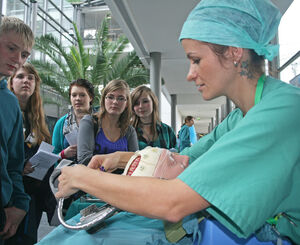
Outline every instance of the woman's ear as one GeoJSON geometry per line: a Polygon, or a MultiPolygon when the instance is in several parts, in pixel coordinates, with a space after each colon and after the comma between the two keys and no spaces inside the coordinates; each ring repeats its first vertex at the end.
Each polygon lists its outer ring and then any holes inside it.
{"type": "Polygon", "coordinates": [[[241,61],[244,51],[244,49],[242,48],[236,47],[232,47],[230,45],[225,53],[225,57],[232,62],[232,63],[237,64],[241,61]]]}

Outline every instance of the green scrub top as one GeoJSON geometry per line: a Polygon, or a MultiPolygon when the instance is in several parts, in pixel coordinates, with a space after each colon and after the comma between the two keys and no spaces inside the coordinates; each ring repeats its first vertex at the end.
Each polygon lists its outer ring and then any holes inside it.
{"type": "Polygon", "coordinates": [[[209,134],[201,138],[194,146],[185,149],[181,154],[190,156],[190,165],[178,178],[184,182],[212,204],[207,211],[230,230],[240,237],[248,237],[261,227],[267,220],[282,212],[290,216],[293,222],[297,224],[297,227],[289,222],[287,218],[280,216],[276,228],[283,236],[287,236],[296,242],[300,242],[300,117],[300,89],[287,84],[273,78],[267,77],[260,102],[250,109],[244,117],[240,109],[236,109],[220,124],[209,134]]]}

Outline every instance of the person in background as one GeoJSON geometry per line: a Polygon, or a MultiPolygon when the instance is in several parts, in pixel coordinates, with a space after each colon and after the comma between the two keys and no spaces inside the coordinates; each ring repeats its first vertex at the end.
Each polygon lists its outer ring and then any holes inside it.
{"type": "Polygon", "coordinates": [[[29,63],[25,63],[22,67],[15,72],[8,80],[8,87],[17,96],[23,115],[23,123],[24,143],[25,157],[23,175],[23,181],[26,193],[30,196],[31,199],[28,213],[26,215],[14,236],[7,240],[5,244],[18,245],[31,245],[37,243],[37,231],[39,226],[43,211],[47,212],[49,224],[54,213],[56,205],[56,200],[50,189],[49,182],[49,177],[53,170],[54,166],[48,170],[48,172],[42,181],[33,178],[26,175],[36,170],[29,160],[38,150],[40,145],[43,141],[47,143],[51,144],[51,139],[49,131],[45,121],[45,118],[42,101],[40,94],[40,87],[41,79],[33,65],[29,63]]]}
{"type": "Polygon", "coordinates": [[[188,244],[200,243],[199,229],[197,216],[202,209],[225,228],[224,236],[228,234],[246,239],[254,234],[260,240],[276,242],[287,238],[298,245],[300,241],[300,152],[299,148],[300,142],[300,89],[270,76],[264,74],[264,59],[272,60],[278,53],[278,47],[270,44],[277,32],[281,16],[280,12],[270,0],[250,0],[246,1],[234,0],[201,0],[189,15],[181,31],[180,40],[190,64],[187,80],[195,83],[195,90],[199,91],[206,101],[225,95],[238,106],[215,128],[191,147],[186,148],[179,154],[189,156],[190,164],[176,179],[168,180],[145,177],[120,176],[98,171],[103,166],[108,171],[117,167],[124,167],[134,153],[122,152],[94,156],[88,166],[79,165],[63,168],[59,180],[59,190],[56,194],[57,198],[68,196],[79,189],[91,194],[121,209],[151,218],[143,218],[144,222],[138,225],[131,222],[133,215],[124,216],[120,213],[111,218],[115,221],[92,236],[83,235],[85,231],[73,232],[63,229],[58,229],[51,234],[44,244],[54,239],[65,239],[69,242],[76,241],[80,236],[87,241],[106,242],[110,244],[114,237],[107,235],[116,230],[117,224],[127,224],[115,233],[129,244],[163,243],[167,244],[160,219],[176,222],[182,220],[183,227],[187,227],[186,232],[192,234],[183,238],[190,239],[188,244]]]}
{"type": "Polygon", "coordinates": [[[194,125],[194,118],[192,116],[188,116],[185,118],[185,122],[182,126],[179,132],[178,131],[179,137],[179,150],[181,151],[185,149],[186,147],[190,147],[191,146],[190,131],[190,127],[194,125]]]}
{"type": "Polygon", "coordinates": [[[71,108],[69,112],[58,120],[54,128],[52,141],[52,145],[55,147],[53,152],[60,155],[62,159],[77,160],[77,144],[70,145],[66,138],[66,135],[71,134],[78,134],[80,120],[82,119],[84,115],[92,113],[92,105],[94,98],[94,88],[92,84],[88,80],[80,78],[71,82],[69,88],[69,96],[71,103],[71,108]]]}
{"type": "Polygon", "coordinates": [[[134,151],[138,150],[137,139],[136,133],[133,127],[128,124],[130,124],[131,110],[131,101],[129,87],[127,83],[123,80],[111,80],[105,87],[102,92],[100,107],[100,111],[93,116],[91,115],[86,115],[80,123],[79,132],[78,157],[78,163],[87,165],[94,154],[105,154],[112,153],[116,151],[134,151]]]}
{"type": "Polygon", "coordinates": [[[0,232],[0,244],[4,244],[4,240],[13,236],[29,208],[30,197],[25,193],[22,179],[22,175],[24,164],[24,153],[23,144],[24,140],[22,126],[22,116],[17,98],[13,94],[7,87],[6,77],[11,75],[19,68],[23,65],[29,56],[34,42],[34,36],[32,30],[24,22],[17,18],[13,17],[3,17],[1,21],[0,30],[0,102],[1,109],[0,118],[0,153],[1,163],[0,168],[1,178],[0,178],[2,190],[1,191],[2,207],[4,207],[5,219],[1,221],[3,229],[0,232]]]}
{"type": "Polygon", "coordinates": [[[162,123],[159,117],[159,109],[158,100],[156,96],[150,88],[144,85],[140,85],[131,92],[133,114],[132,125],[136,130],[138,138],[139,148],[141,150],[148,146],[158,147],[163,148],[170,149],[176,147],[176,137],[174,133],[173,129],[166,124],[162,123]]]}

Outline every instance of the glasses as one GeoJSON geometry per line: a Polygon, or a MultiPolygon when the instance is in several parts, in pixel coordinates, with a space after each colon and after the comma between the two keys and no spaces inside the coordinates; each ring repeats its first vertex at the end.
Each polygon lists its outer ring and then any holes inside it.
{"type": "Polygon", "coordinates": [[[109,95],[104,98],[111,102],[113,102],[115,100],[119,103],[124,103],[127,99],[125,97],[121,96],[116,97],[112,95],[109,95]]]}

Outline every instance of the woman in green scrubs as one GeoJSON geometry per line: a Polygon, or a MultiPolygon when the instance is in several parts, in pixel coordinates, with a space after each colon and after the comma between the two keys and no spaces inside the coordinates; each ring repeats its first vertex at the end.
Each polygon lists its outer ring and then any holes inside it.
{"type": "Polygon", "coordinates": [[[202,138],[194,145],[180,153],[190,156],[190,165],[177,179],[165,180],[143,177],[117,176],[98,171],[99,167],[103,167],[108,171],[117,167],[124,167],[133,153],[115,153],[103,156],[99,155],[94,157],[88,167],[83,166],[67,167],[62,170],[57,197],[67,196],[80,189],[105,201],[121,209],[151,218],[156,218],[176,222],[189,215],[205,209],[222,224],[239,237],[247,237],[266,225],[266,221],[272,219],[277,221],[272,223],[280,235],[288,237],[296,243],[300,242],[300,147],[300,112],[300,90],[274,78],[264,75],[264,59],[272,60],[277,54],[278,48],[269,44],[277,32],[280,16],[279,10],[268,0],[249,0],[245,1],[235,0],[202,0],[189,15],[182,29],[180,41],[190,62],[190,68],[186,79],[193,83],[206,101],[222,96],[227,96],[238,107],[208,135],[202,138]]]}

